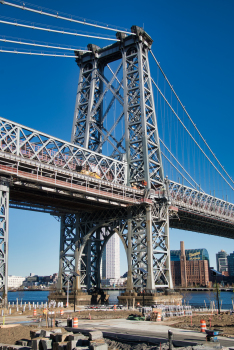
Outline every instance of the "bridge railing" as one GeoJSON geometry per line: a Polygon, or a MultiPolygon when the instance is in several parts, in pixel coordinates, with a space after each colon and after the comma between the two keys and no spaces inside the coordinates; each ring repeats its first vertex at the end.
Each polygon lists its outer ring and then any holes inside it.
{"type": "Polygon", "coordinates": [[[117,184],[126,184],[126,163],[119,161],[95,152],[89,150],[38,131],[13,122],[4,118],[0,118],[0,150],[23,158],[32,160],[62,168],[66,170],[77,171],[77,172],[117,184]]]}
{"type": "Polygon", "coordinates": [[[206,215],[211,216],[216,216],[220,218],[218,219],[229,220],[234,221],[234,204],[230,203],[226,201],[207,194],[198,190],[190,188],[178,183],[170,181],[169,186],[170,195],[172,203],[180,207],[185,207],[190,210],[198,212],[198,211],[206,213],[206,215]]]}

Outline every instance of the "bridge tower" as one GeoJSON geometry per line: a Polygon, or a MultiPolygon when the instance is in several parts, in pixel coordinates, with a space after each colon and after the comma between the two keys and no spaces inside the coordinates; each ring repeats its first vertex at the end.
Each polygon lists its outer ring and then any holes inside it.
{"type": "MultiPolygon", "coordinates": [[[[80,70],[72,132],[71,142],[98,153],[108,153],[109,157],[126,161],[126,185],[145,190],[145,198],[141,205],[124,208],[101,210],[94,213],[80,212],[73,215],[64,214],[61,218],[61,234],[59,279],[58,290],[65,288],[68,276],[75,290],[79,290],[82,286],[88,289],[92,287],[100,288],[100,263],[103,250],[109,238],[116,232],[120,237],[126,250],[128,265],[127,291],[143,288],[152,293],[157,288],[173,289],[170,267],[169,226],[169,216],[168,211],[169,201],[167,184],[164,177],[160,148],[148,55],[153,41],[149,35],[141,28],[134,25],[131,29],[133,34],[128,36],[122,33],[116,33],[117,42],[112,45],[102,48],[89,44],[87,53],[76,52],[76,61],[80,70]],[[110,112],[115,103],[118,111],[117,117],[110,112]],[[74,270],[80,276],[73,277],[74,270]],[[109,93],[108,104],[106,101],[109,93]]],[[[95,172],[90,162],[87,166],[87,171],[95,172]]]]}

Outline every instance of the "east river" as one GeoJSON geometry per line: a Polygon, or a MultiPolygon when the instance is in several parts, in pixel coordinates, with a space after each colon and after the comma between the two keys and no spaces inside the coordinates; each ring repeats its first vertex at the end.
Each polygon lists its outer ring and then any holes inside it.
{"type": "MultiPolygon", "coordinates": [[[[195,307],[209,307],[210,303],[214,301],[217,305],[216,297],[214,292],[210,292],[204,291],[205,292],[198,291],[200,292],[189,292],[183,293],[183,303],[185,303],[195,307]]],[[[17,297],[20,304],[22,298],[22,302],[40,302],[38,303],[45,302],[48,300],[49,291],[20,291],[16,292],[8,292],[8,301],[12,303],[12,302],[16,302],[17,297]]],[[[220,292],[220,303],[222,309],[232,309],[232,300],[234,300],[234,293],[229,291],[225,292],[220,292]]],[[[117,296],[123,291],[109,291],[108,294],[110,295],[109,299],[109,303],[113,305],[117,303],[117,296]]]]}

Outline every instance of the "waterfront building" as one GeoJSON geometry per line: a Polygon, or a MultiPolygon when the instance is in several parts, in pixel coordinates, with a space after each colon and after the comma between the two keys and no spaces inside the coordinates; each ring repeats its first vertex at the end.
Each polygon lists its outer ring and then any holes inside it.
{"type": "Polygon", "coordinates": [[[185,250],[184,246],[184,242],[180,242],[181,250],[171,250],[171,268],[173,284],[176,286],[186,287],[199,285],[204,286],[209,286],[209,255],[207,250],[203,248],[201,249],[193,249],[185,250]]]}
{"type": "Polygon", "coordinates": [[[10,275],[8,277],[8,288],[16,288],[20,287],[23,283],[23,282],[25,279],[25,277],[10,275]]]}
{"type": "Polygon", "coordinates": [[[227,260],[228,254],[223,250],[222,250],[216,254],[216,257],[217,271],[221,272],[222,274],[227,276],[228,268],[228,258],[227,260]]]}
{"type": "Polygon", "coordinates": [[[101,279],[101,283],[102,287],[108,286],[112,286],[117,288],[118,287],[122,287],[127,280],[127,278],[121,278],[121,277],[118,279],[101,279]]]}
{"type": "Polygon", "coordinates": [[[47,287],[51,285],[55,285],[57,283],[58,275],[57,273],[52,274],[54,275],[44,276],[39,276],[34,274],[30,274],[30,276],[26,277],[23,283],[24,286],[27,287],[40,286],[47,287]]]}
{"type": "Polygon", "coordinates": [[[110,279],[118,281],[120,277],[120,241],[119,237],[117,233],[114,233],[110,239],[109,239],[103,252],[102,257],[101,271],[102,279],[110,279]]]}
{"type": "MultiPolygon", "coordinates": [[[[208,260],[209,262],[209,255],[207,249],[203,248],[199,248],[201,249],[186,249],[185,252],[186,259],[187,261],[202,260],[208,260]]],[[[171,261],[180,261],[181,250],[172,250],[170,251],[171,261]]]]}

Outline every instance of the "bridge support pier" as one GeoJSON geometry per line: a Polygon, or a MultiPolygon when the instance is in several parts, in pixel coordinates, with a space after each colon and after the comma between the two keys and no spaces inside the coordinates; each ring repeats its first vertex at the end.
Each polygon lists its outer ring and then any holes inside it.
{"type": "Polygon", "coordinates": [[[66,305],[67,296],[67,292],[69,289],[69,303],[73,303],[75,298],[76,305],[83,305],[90,304],[91,297],[87,294],[82,292],[81,287],[80,279],[79,263],[79,241],[81,234],[79,222],[79,215],[71,214],[61,214],[60,235],[60,241],[59,264],[59,270],[57,288],[56,292],[49,295],[49,300],[63,301],[66,305]],[[78,273],[79,276],[75,276],[74,273],[78,273]]]}
{"type": "Polygon", "coordinates": [[[8,305],[8,299],[7,295],[8,291],[8,238],[9,216],[9,185],[5,182],[0,184],[0,243],[0,288],[3,288],[3,300],[6,308],[8,305]]]}
{"type": "Polygon", "coordinates": [[[170,246],[169,229],[169,213],[167,216],[167,222],[165,226],[165,243],[167,247],[168,254],[166,262],[166,276],[168,280],[169,284],[169,291],[174,291],[174,289],[171,272],[171,268],[170,251],[170,246]]]}
{"type": "Polygon", "coordinates": [[[133,289],[133,285],[132,266],[132,229],[130,213],[128,213],[128,229],[127,238],[128,242],[127,251],[128,272],[127,273],[127,286],[126,291],[131,293],[133,289]]]}

